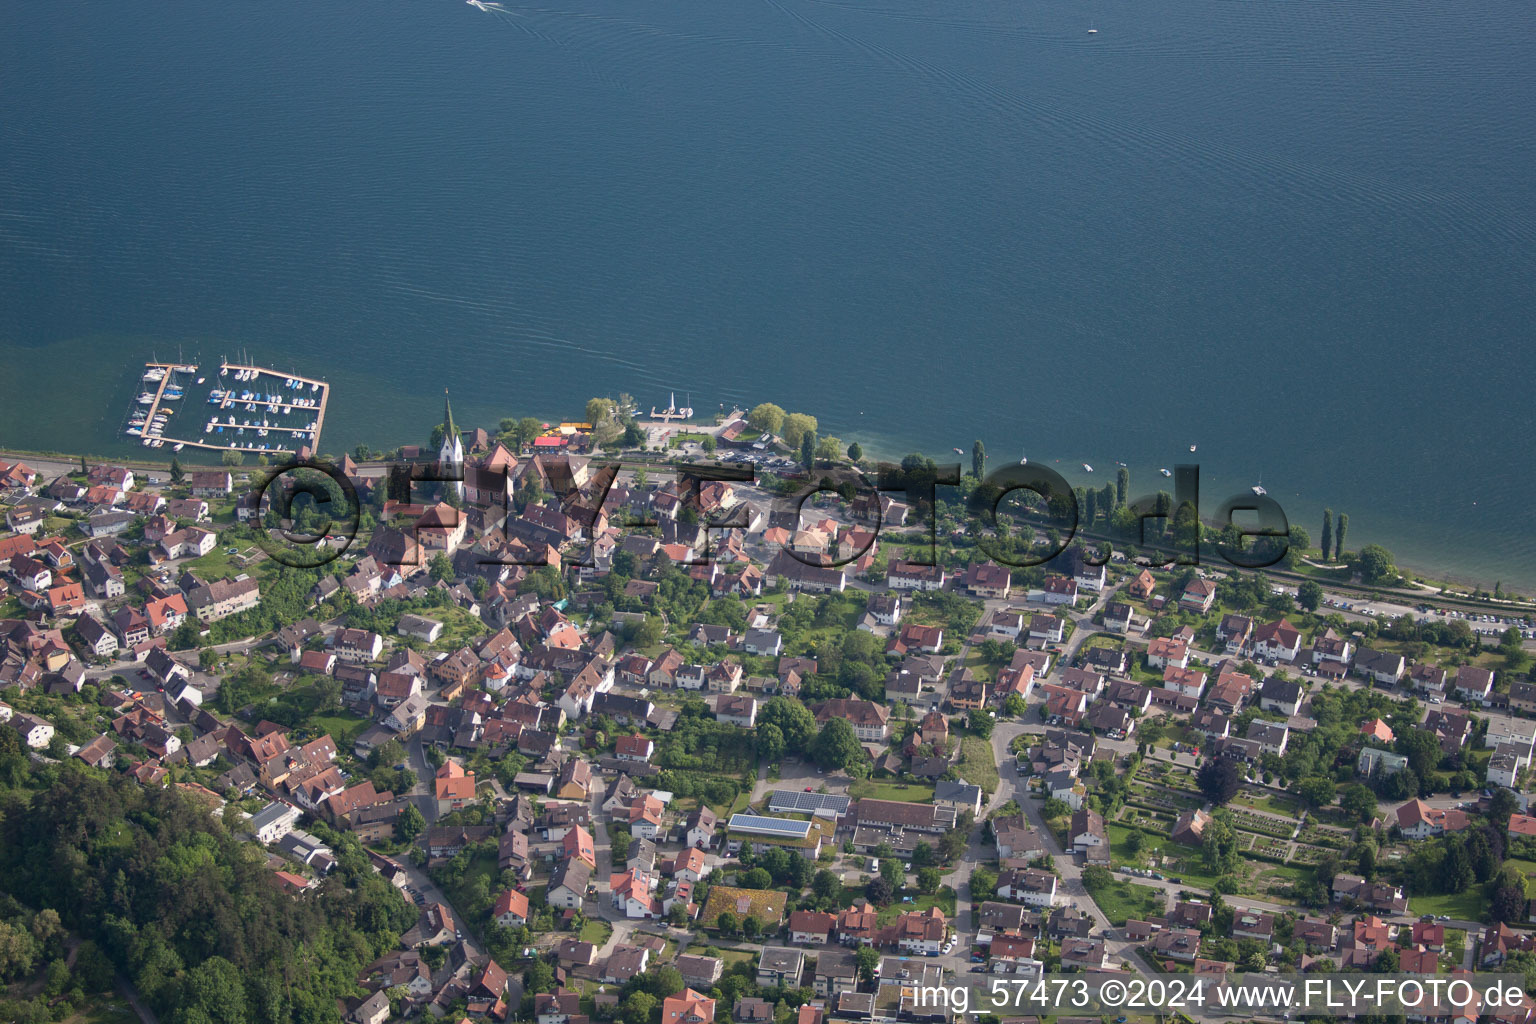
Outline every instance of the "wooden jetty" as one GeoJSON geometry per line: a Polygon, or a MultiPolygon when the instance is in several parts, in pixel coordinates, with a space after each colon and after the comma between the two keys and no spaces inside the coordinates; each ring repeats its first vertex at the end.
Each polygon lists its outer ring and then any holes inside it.
{"type": "MultiPolygon", "coordinates": [[[[317,451],[330,393],[328,382],[258,366],[225,362],[220,365],[220,375],[213,377],[212,387],[226,392],[214,408],[219,411],[247,405],[289,414],[314,412],[314,423],[301,426],[268,424],[259,428],[275,435],[289,434],[288,444],[294,444],[297,435],[311,435],[308,439],[293,447],[265,446],[254,440],[225,440],[219,443],[209,439],[206,433],[188,437],[191,428],[177,421],[155,437],[162,443],[151,447],[178,446],[219,452],[234,451],[251,454],[280,456],[292,454],[302,445],[317,451]],[[291,380],[297,383],[295,398],[313,398],[314,405],[296,405],[293,401],[271,400],[264,397],[240,398],[230,392],[231,385],[223,379],[230,373],[250,372],[252,384],[268,376],[280,382],[291,380]]],[[[156,369],[163,371],[145,416],[145,431],[152,424],[164,401],[165,392],[177,372],[196,373],[195,365],[188,370],[185,364],[150,362],[145,364],[146,372],[156,369]]],[[[191,391],[183,387],[181,412],[185,416],[196,403],[188,400],[191,391]]],[[[239,423],[246,430],[257,429],[239,423]]],[[[143,439],[151,440],[147,432],[143,439]]]]}

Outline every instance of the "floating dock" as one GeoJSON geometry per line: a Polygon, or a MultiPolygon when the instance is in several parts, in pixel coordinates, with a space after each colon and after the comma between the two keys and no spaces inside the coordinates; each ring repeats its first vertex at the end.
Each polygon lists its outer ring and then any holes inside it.
{"type": "Polygon", "coordinates": [[[142,382],[155,388],[139,395],[129,413],[123,432],[140,439],[145,447],[237,452],[274,456],[290,456],[305,447],[317,451],[331,388],[325,381],[243,363],[221,362],[218,374],[199,378],[197,364],[146,363],[142,382]],[[205,423],[189,410],[211,407],[210,417],[205,423]],[[239,411],[259,415],[238,417],[239,411]]]}

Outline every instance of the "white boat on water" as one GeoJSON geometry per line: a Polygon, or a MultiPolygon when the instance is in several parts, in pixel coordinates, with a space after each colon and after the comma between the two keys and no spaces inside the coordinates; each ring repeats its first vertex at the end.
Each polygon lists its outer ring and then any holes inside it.
{"type": "Polygon", "coordinates": [[[1092,466],[1084,462],[1082,465],[1085,472],[1089,473],[1093,473],[1094,471],[1092,466]]]}
{"type": "Polygon", "coordinates": [[[141,404],[149,405],[155,402],[155,395],[151,393],[146,392],[139,395],[138,402],[141,404]]]}
{"type": "Polygon", "coordinates": [[[177,372],[192,374],[196,372],[198,368],[195,364],[186,364],[175,367],[177,372]]]}
{"type": "Polygon", "coordinates": [[[1197,450],[1197,445],[1192,443],[1189,447],[1189,451],[1193,453],[1197,450]]]}
{"type": "Polygon", "coordinates": [[[152,368],[143,374],[143,380],[154,382],[163,379],[165,372],[162,368],[152,368]]]}
{"type": "Polygon", "coordinates": [[[125,432],[130,435],[141,435],[143,432],[142,427],[135,425],[127,428],[125,432]]]}
{"type": "Polygon", "coordinates": [[[1165,477],[1171,477],[1172,475],[1170,471],[1166,468],[1160,468],[1159,472],[1165,477]]]}
{"type": "Polygon", "coordinates": [[[1262,485],[1262,479],[1259,482],[1251,487],[1251,491],[1258,496],[1267,496],[1267,490],[1262,485]]]}

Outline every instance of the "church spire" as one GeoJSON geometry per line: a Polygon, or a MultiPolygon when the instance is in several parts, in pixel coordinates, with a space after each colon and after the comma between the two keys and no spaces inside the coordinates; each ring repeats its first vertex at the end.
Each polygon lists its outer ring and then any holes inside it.
{"type": "Polygon", "coordinates": [[[450,491],[462,501],[464,493],[462,474],[465,459],[461,437],[453,420],[447,389],[445,386],[443,436],[438,458],[441,468],[451,472],[453,480],[447,486],[450,491]]]}

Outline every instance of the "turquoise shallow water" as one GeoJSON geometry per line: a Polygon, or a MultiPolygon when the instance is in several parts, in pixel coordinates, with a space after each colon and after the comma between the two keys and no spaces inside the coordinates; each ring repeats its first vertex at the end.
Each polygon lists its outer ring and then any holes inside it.
{"type": "Polygon", "coordinates": [[[1511,0],[1480,4],[1083,0],[685,0],[510,3],[497,15],[451,0],[140,6],[9,4],[0,14],[0,373],[0,444],[108,452],[144,357],[236,352],[333,381],[324,447],[421,440],[449,385],[461,419],[572,415],[589,394],[624,391],[661,405],[672,388],[700,409],[770,399],[819,414],[824,430],[884,451],[942,453],[982,436],[995,455],[1095,464],[1095,481],[1125,460],[1145,490],[1196,441],[1209,505],[1259,479],[1316,536],[1323,504],[1351,514],[1350,544],[1379,540],[1424,569],[1536,586],[1530,463],[1536,160],[1536,10],[1511,0]]]}

